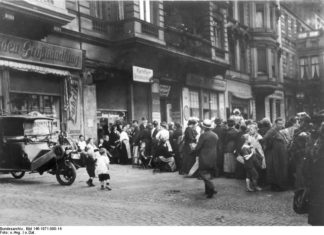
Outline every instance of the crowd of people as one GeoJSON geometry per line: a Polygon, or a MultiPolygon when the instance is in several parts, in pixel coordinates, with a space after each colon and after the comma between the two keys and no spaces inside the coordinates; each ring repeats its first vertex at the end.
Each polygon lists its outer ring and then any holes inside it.
{"type": "MultiPolygon", "coordinates": [[[[104,126],[102,136],[98,142],[97,148],[91,138],[85,143],[84,137],[80,135],[79,147],[80,151],[93,152],[97,150],[98,154],[106,156],[108,161],[100,163],[101,174],[107,174],[100,177],[100,181],[110,189],[108,181],[110,177],[108,173],[109,163],[122,164],[128,164],[145,168],[152,168],[156,171],[165,172],[179,171],[179,174],[189,177],[196,177],[202,179],[205,183],[205,193],[209,199],[217,192],[210,178],[216,177],[246,179],[246,192],[256,192],[268,188],[274,191],[284,191],[288,189],[296,189],[309,186],[309,179],[312,171],[306,171],[307,159],[319,157],[323,152],[323,138],[321,134],[324,130],[320,128],[322,119],[312,118],[305,113],[299,113],[286,122],[281,118],[276,119],[273,124],[266,118],[259,121],[249,120],[244,120],[239,110],[235,110],[226,122],[216,117],[212,123],[210,119],[202,121],[194,117],[190,118],[184,131],[179,123],[154,122],[150,123],[143,117],[140,123],[136,120],[129,124],[118,122],[104,126]]],[[[95,163],[86,166],[90,178],[88,182],[89,187],[93,185],[92,181],[95,176],[95,163]]]]}

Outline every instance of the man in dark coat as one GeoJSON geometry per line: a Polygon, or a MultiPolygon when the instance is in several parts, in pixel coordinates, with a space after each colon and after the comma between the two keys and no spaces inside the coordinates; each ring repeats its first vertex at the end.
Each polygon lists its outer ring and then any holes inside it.
{"type": "Polygon", "coordinates": [[[133,124],[132,140],[133,152],[133,164],[137,165],[138,164],[138,160],[139,154],[138,154],[140,142],[140,129],[137,120],[133,120],[132,124],[133,124]]]}
{"type": "Polygon", "coordinates": [[[223,145],[224,141],[224,138],[226,130],[224,126],[222,126],[222,121],[220,118],[216,118],[215,121],[215,127],[213,130],[214,133],[217,134],[218,138],[217,153],[217,164],[216,162],[217,168],[217,172],[216,176],[219,176],[223,174],[224,155],[223,151],[224,151],[223,145]]]}
{"type": "Polygon", "coordinates": [[[202,122],[202,128],[204,129],[204,133],[200,137],[197,145],[195,151],[199,159],[199,173],[204,182],[205,186],[205,194],[207,194],[207,198],[212,198],[215,193],[217,193],[213,184],[211,180],[211,177],[215,170],[217,159],[217,148],[218,138],[215,133],[211,131],[212,127],[212,121],[207,119],[202,122]]]}

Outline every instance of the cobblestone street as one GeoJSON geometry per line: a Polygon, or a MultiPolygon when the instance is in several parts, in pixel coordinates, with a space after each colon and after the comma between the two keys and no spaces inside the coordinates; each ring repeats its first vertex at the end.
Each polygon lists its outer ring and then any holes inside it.
{"type": "Polygon", "coordinates": [[[266,191],[253,194],[245,192],[244,181],[219,178],[213,180],[219,193],[212,199],[207,200],[203,192],[203,182],[197,179],[185,178],[177,173],[161,173],[153,174],[151,170],[134,169],[129,166],[111,165],[112,191],[101,191],[96,178],[96,187],[88,188],[85,183],[87,175],[84,169],[78,169],[77,178],[73,185],[65,187],[58,184],[54,176],[47,174],[41,176],[37,174],[28,174],[21,180],[14,179],[9,175],[0,175],[1,190],[0,195],[0,211],[1,225],[104,225],[307,225],[307,216],[295,214],[292,209],[292,192],[276,193],[266,191]]]}

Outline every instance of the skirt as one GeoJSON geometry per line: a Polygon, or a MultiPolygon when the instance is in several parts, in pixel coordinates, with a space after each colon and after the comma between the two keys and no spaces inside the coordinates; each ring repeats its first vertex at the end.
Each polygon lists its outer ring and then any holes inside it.
{"type": "Polygon", "coordinates": [[[224,156],[224,172],[227,173],[235,173],[236,165],[236,159],[233,153],[225,153],[224,156]]]}

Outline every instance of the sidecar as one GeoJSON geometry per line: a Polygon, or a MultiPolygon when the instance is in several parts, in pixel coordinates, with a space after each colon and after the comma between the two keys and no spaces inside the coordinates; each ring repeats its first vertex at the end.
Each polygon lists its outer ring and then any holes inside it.
{"type": "Polygon", "coordinates": [[[43,116],[21,115],[10,115],[8,116],[0,116],[0,173],[7,174],[11,174],[14,178],[19,179],[23,177],[26,172],[43,174],[45,172],[55,175],[58,182],[62,185],[71,185],[75,181],[76,175],[76,169],[74,165],[69,159],[62,146],[52,140],[56,133],[53,133],[53,119],[43,116]]]}

